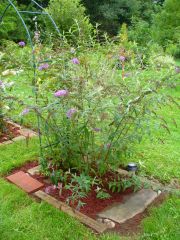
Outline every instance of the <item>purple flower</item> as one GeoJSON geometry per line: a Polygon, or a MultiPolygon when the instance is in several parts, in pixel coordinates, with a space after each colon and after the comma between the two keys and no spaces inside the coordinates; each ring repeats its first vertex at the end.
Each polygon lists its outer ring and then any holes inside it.
{"type": "Polygon", "coordinates": [[[24,41],[21,41],[17,44],[21,47],[25,47],[25,45],[26,45],[24,41]]]}
{"type": "Polygon", "coordinates": [[[67,96],[68,95],[68,91],[66,90],[59,90],[53,94],[55,95],[53,96],[58,97],[67,96]]]}
{"type": "Polygon", "coordinates": [[[73,108],[71,109],[69,109],[66,114],[67,118],[70,118],[68,119],[72,118],[73,114],[77,112],[77,110],[73,108]]]}
{"type": "Polygon", "coordinates": [[[120,56],[119,59],[122,63],[123,62],[125,61],[125,57],[124,56],[120,56]]]}
{"type": "Polygon", "coordinates": [[[47,63],[43,63],[45,64],[41,64],[38,68],[40,71],[45,70],[49,68],[49,64],[47,63]]]}
{"type": "Polygon", "coordinates": [[[73,64],[80,64],[79,60],[77,59],[79,58],[73,58],[72,61],[73,64]]]}
{"type": "Polygon", "coordinates": [[[21,115],[23,115],[23,116],[28,114],[30,110],[27,108],[26,108],[22,111],[21,115]]]}
{"type": "Polygon", "coordinates": [[[94,128],[92,129],[96,132],[100,132],[101,130],[101,128],[94,128]]]}
{"type": "Polygon", "coordinates": [[[53,185],[51,186],[49,186],[45,188],[45,193],[49,194],[53,192],[55,189],[53,185]]]}

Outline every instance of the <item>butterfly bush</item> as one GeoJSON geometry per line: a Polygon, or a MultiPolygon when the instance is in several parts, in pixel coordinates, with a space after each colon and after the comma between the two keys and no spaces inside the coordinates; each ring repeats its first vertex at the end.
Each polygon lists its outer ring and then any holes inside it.
{"type": "MultiPolygon", "coordinates": [[[[79,57],[77,51],[73,48],[73,54],[76,53],[77,57],[72,59],[72,48],[69,49],[71,50],[53,53],[56,58],[53,62],[51,69],[47,67],[46,78],[38,83],[39,90],[42,97],[42,105],[37,111],[41,119],[42,126],[40,130],[47,142],[44,152],[44,158],[48,166],[48,158],[56,166],[63,165],[65,169],[72,168],[89,172],[93,168],[98,174],[102,174],[121,165],[125,155],[130,155],[133,151],[133,144],[141,141],[144,135],[149,133],[149,120],[156,118],[154,113],[157,109],[157,103],[168,101],[158,91],[173,81],[172,72],[174,73],[174,69],[169,68],[163,69],[162,74],[159,74],[159,68],[151,67],[153,74],[149,77],[148,73],[149,69],[142,70],[140,64],[136,60],[135,53],[131,51],[123,51],[123,55],[118,55],[119,50],[116,45],[112,51],[112,46],[105,50],[91,51],[84,50],[79,57]],[[122,68],[115,67],[120,61],[122,68]]],[[[159,119],[155,122],[160,124],[159,119]]]]}

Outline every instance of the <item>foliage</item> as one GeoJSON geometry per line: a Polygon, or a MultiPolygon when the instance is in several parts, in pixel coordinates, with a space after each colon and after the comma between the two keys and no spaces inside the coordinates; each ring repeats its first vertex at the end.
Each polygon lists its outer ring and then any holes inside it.
{"type": "MultiPolygon", "coordinates": [[[[12,40],[23,39],[24,35],[24,31],[23,29],[19,30],[20,28],[20,24],[21,24],[19,20],[16,16],[16,14],[13,9],[14,8],[9,8],[4,17],[0,23],[0,34],[2,39],[10,39],[12,40]]],[[[7,6],[7,2],[4,0],[0,3],[0,15],[2,14],[6,7],[7,6]]]]}
{"type": "Polygon", "coordinates": [[[12,102],[14,98],[10,96],[7,92],[7,88],[11,89],[13,84],[13,82],[7,83],[9,82],[1,81],[0,79],[0,137],[1,135],[1,134],[7,132],[8,130],[6,125],[5,118],[6,113],[10,111],[10,109],[12,102]]]}
{"type": "MultiPolygon", "coordinates": [[[[20,47],[19,44],[12,41],[7,40],[3,40],[2,43],[1,50],[6,49],[5,53],[1,58],[1,68],[2,66],[4,70],[6,69],[10,69],[23,70],[23,68],[31,67],[31,63],[32,59],[31,50],[30,48],[26,46],[24,47],[20,47]]],[[[26,45],[26,42],[25,43],[26,45]]]]}
{"type": "Polygon", "coordinates": [[[133,188],[135,192],[143,187],[143,185],[141,181],[138,176],[134,175],[136,176],[132,176],[127,178],[121,179],[118,175],[118,178],[113,180],[108,183],[109,187],[109,189],[113,192],[119,192],[124,191],[129,188],[133,188]]]}
{"type": "MultiPolygon", "coordinates": [[[[80,54],[77,49],[69,49],[68,45],[66,51],[53,53],[54,58],[47,69],[38,69],[38,86],[40,97],[39,106],[33,107],[36,112],[41,119],[42,127],[41,131],[46,140],[47,146],[43,152],[44,156],[44,166],[48,166],[47,159],[52,159],[54,166],[63,166],[64,169],[75,168],[88,174],[92,171],[97,171],[97,174],[104,175],[110,168],[114,169],[120,165],[124,156],[132,153],[132,144],[136,142],[140,142],[145,134],[150,135],[153,126],[150,122],[151,118],[157,124],[158,115],[155,113],[158,106],[161,102],[171,101],[158,93],[165,85],[173,84],[174,64],[171,60],[172,67],[168,62],[163,65],[157,63],[165,60],[158,55],[149,54],[156,60],[155,65],[149,56],[148,62],[149,68],[152,69],[152,75],[146,74],[146,69],[142,70],[139,62],[138,55],[132,50],[123,50],[124,56],[118,56],[118,47],[114,45],[113,53],[111,44],[107,47],[106,51],[98,44],[94,44],[94,49],[89,49],[89,55],[86,49],[82,49],[80,54]],[[118,63],[123,66],[122,71],[116,67],[118,63]],[[126,75],[126,71],[131,71],[130,75],[126,75]],[[112,58],[108,58],[109,54],[111,54],[112,58]],[[161,74],[158,73],[161,68],[161,74]]],[[[168,127],[165,123],[164,128],[168,131],[168,127]]]]}
{"type": "Polygon", "coordinates": [[[66,189],[71,191],[72,192],[71,196],[69,196],[66,200],[66,201],[69,205],[70,201],[72,204],[76,204],[77,203],[76,209],[79,210],[84,204],[81,199],[86,197],[88,192],[91,190],[92,180],[90,176],[87,176],[83,174],[80,174],[80,176],[75,175],[77,174],[72,174],[71,177],[71,181],[70,183],[65,185],[65,187],[66,189]]]}
{"type": "Polygon", "coordinates": [[[141,0],[97,0],[82,0],[82,1],[87,9],[87,12],[90,16],[91,21],[95,24],[97,21],[100,25],[101,30],[105,31],[112,35],[116,35],[118,32],[119,28],[122,23],[127,23],[125,24],[131,25],[131,20],[132,16],[134,17],[138,17],[145,21],[149,23],[151,19],[151,15],[155,12],[159,10],[158,9],[159,4],[163,1],[157,1],[145,0],[147,1],[141,0]]]}
{"type": "Polygon", "coordinates": [[[101,190],[99,191],[98,192],[96,196],[96,198],[101,199],[108,199],[112,196],[110,194],[105,191],[101,190]]]}
{"type": "Polygon", "coordinates": [[[179,48],[180,50],[180,4],[179,0],[166,0],[164,3],[162,10],[156,15],[155,15],[152,27],[152,34],[154,41],[155,41],[166,48],[167,48],[167,51],[177,57],[179,57],[180,55],[179,48]]]}
{"type": "MultiPolygon", "coordinates": [[[[27,34],[24,28],[20,19],[12,6],[10,6],[4,15],[4,16],[1,20],[3,21],[1,22],[0,23],[0,34],[2,39],[11,40],[15,40],[13,41],[17,42],[26,38],[27,34]]],[[[34,28],[33,15],[25,14],[24,13],[23,18],[31,34],[33,35],[32,29],[34,28]]],[[[18,10],[21,10],[32,11],[36,9],[32,4],[27,5],[29,6],[22,5],[18,5],[16,0],[14,3],[18,10]]],[[[0,16],[2,15],[8,5],[7,1],[3,0],[0,4],[0,16]]],[[[42,25],[42,23],[41,16],[38,17],[42,25]]]]}
{"type": "MultiPolygon", "coordinates": [[[[51,15],[60,29],[62,36],[64,33],[66,37],[72,38],[73,42],[76,44],[80,41],[87,40],[91,34],[92,29],[92,25],[90,23],[88,18],[85,14],[85,9],[81,3],[80,4],[80,0],[68,1],[70,0],[50,0],[49,6],[48,6],[47,10],[51,15]]],[[[52,25],[50,30],[48,31],[52,31],[52,25]]]]}
{"type": "Polygon", "coordinates": [[[129,29],[128,36],[129,34],[129,40],[134,41],[140,45],[143,46],[149,42],[151,41],[151,36],[150,23],[146,21],[139,18],[132,17],[132,25],[129,29]]]}

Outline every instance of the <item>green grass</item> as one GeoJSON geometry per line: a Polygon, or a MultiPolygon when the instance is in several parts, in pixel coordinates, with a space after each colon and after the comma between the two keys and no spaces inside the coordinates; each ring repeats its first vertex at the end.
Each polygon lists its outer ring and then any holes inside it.
{"type": "Polygon", "coordinates": [[[20,166],[28,160],[34,161],[33,160],[37,159],[37,158],[39,154],[39,147],[38,140],[37,138],[33,138],[29,140],[29,142],[28,147],[25,142],[19,141],[9,145],[5,145],[0,147],[0,176],[7,173],[13,169],[14,168],[20,166]]]}
{"type": "MultiPolygon", "coordinates": [[[[151,175],[163,181],[169,182],[173,178],[180,179],[180,152],[179,148],[180,144],[180,121],[179,114],[180,116],[180,111],[176,105],[171,106],[173,107],[168,106],[164,106],[159,113],[166,121],[168,125],[170,131],[170,135],[165,129],[157,129],[157,132],[153,132],[152,136],[150,138],[146,138],[142,143],[136,145],[135,149],[135,153],[130,159],[126,159],[126,161],[130,161],[140,162],[141,172],[146,174],[151,175]],[[177,126],[174,124],[173,119],[175,119],[177,126]]],[[[169,90],[169,94],[174,97],[178,97],[180,93],[180,88],[176,88],[178,89],[173,89],[169,90]]]]}
{"type": "Polygon", "coordinates": [[[180,199],[175,197],[171,197],[171,198],[166,201],[166,202],[162,204],[160,208],[155,208],[151,209],[150,214],[150,216],[144,220],[142,225],[143,225],[144,232],[139,238],[139,240],[176,240],[180,239],[180,230],[179,226],[180,220],[180,199]]]}

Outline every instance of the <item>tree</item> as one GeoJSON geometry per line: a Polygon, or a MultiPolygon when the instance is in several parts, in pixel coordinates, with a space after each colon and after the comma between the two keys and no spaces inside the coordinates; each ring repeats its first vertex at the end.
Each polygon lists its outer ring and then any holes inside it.
{"type": "Polygon", "coordinates": [[[85,13],[85,8],[80,2],[80,0],[50,0],[49,5],[47,9],[55,21],[59,28],[61,32],[64,32],[67,36],[70,34],[67,34],[71,28],[71,31],[72,35],[80,37],[82,40],[89,37],[89,34],[91,34],[92,26],[90,23],[88,18],[85,13]]]}
{"type": "Polygon", "coordinates": [[[152,28],[152,34],[154,41],[158,42],[161,45],[167,48],[171,46],[172,48],[176,48],[177,52],[176,54],[180,55],[180,44],[180,1],[178,0],[166,0],[163,6],[162,11],[155,15],[152,28]]]}
{"type": "Polygon", "coordinates": [[[121,24],[125,22],[129,25],[131,25],[132,21],[132,17],[137,17],[143,20],[144,21],[148,21],[148,23],[151,19],[152,14],[156,11],[156,6],[160,4],[163,0],[159,0],[155,1],[151,0],[82,0],[82,2],[85,6],[92,22],[93,23],[97,22],[101,24],[100,28],[104,31],[108,32],[112,35],[116,35],[117,34],[121,24]]]}

